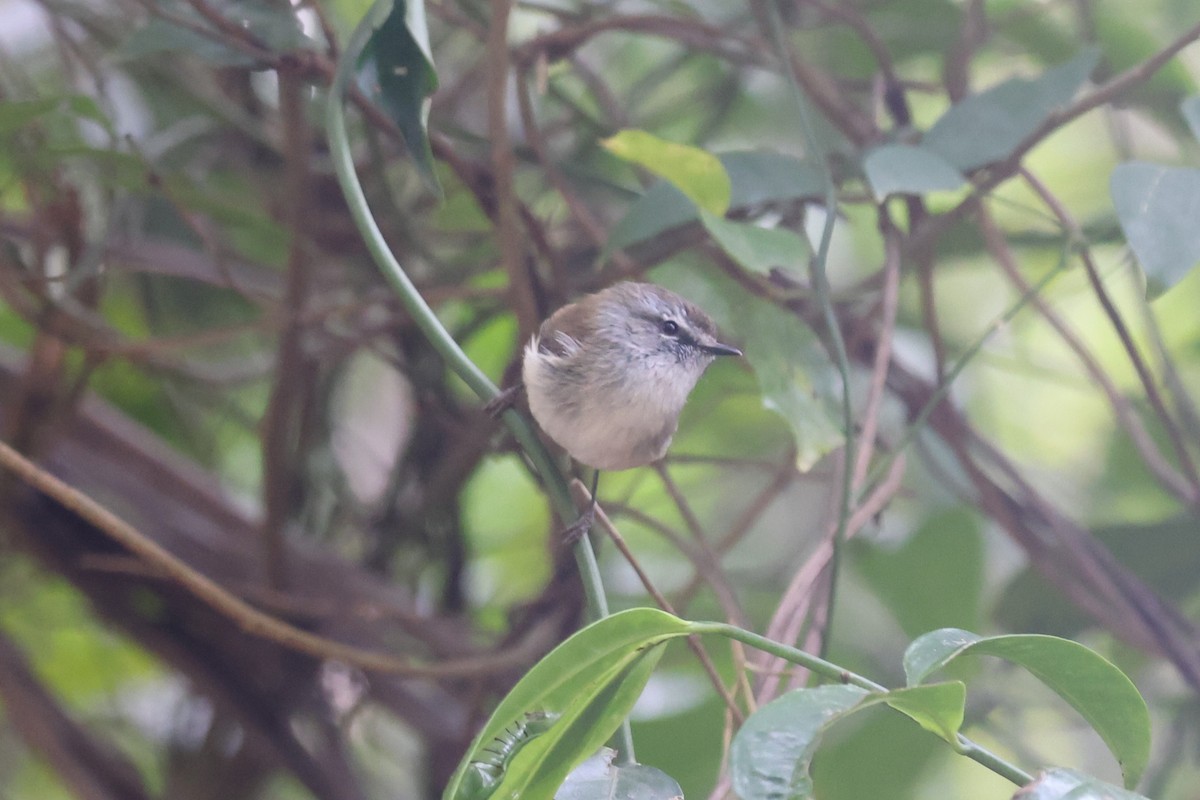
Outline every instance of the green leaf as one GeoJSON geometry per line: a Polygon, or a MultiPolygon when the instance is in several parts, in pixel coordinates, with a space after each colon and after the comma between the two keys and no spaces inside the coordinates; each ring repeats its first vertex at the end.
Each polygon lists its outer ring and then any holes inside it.
{"type": "Polygon", "coordinates": [[[868,152],[863,161],[863,169],[877,199],[882,200],[892,194],[904,194],[921,195],[929,192],[956,190],[965,185],[966,180],[962,173],[939,155],[927,148],[900,144],[890,144],[875,148],[868,152]]]}
{"type": "Polygon", "coordinates": [[[689,623],[655,609],[637,608],[615,614],[588,626],[564,641],[529,670],[498,706],[473,743],[445,790],[445,800],[480,800],[503,788],[507,791],[518,786],[524,794],[507,796],[537,797],[529,787],[549,786],[550,796],[570,770],[592,752],[615,730],[640,692],[662,651],[654,646],[689,633],[689,623]],[[488,750],[498,740],[502,740],[531,713],[554,718],[553,726],[518,750],[494,787],[468,780],[468,776],[479,774],[471,765],[489,760],[488,750]]]}
{"type": "Polygon", "coordinates": [[[1178,283],[1200,260],[1200,169],[1163,166],[1139,162],[1131,162],[1116,166],[1111,176],[1110,188],[1119,221],[1127,239],[1147,277],[1147,292],[1150,297],[1157,297],[1178,283]]]}
{"type": "MultiPolygon", "coordinates": [[[[767,151],[732,151],[717,156],[729,177],[731,185],[730,207],[735,208],[763,202],[822,196],[821,172],[814,166],[794,157],[767,151]]],[[[654,184],[629,206],[625,214],[612,230],[605,249],[611,251],[642,242],[670,229],[699,219],[699,212],[693,202],[670,182],[662,181],[654,184]]]]}
{"type": "Polygon", "coordinates": [[[791,428],[797,451],[797,468],[806,472],[824,455],[841,444],[843,439],[838,408],[840,383],[828,354],[817,336],[797,315],[770,302],[748,294],[730,279],[714,270],[704,271],[672,264],[659,268],[654,278],[675,289],[709,313],[722,331],[740,346],[757,379],[764,407],[778,414],[791,428]]]}
{"type": "MultiPolygon", "coordinates": [[[[214,4],[224,16],[251,33],[273,51],[280,52],[317,47],[315,42],[305,35],[295,11],[287,5],[266,3],[261,0],[229,0],[214,4]]],[[[186,7],[191,10],[190,4],[186,7]]]]}
{"type": "Polygon", "coordinates": [[[1023,788],[1014,796],[1013,800],[1149,800],[1143,796],[1123,789],[1076,770],[1055,767],[1039,772],[1035,780],[1023,788]]]}
{"type": "Polygon", "coordinates": [[[797,467],[802,471],[810,470],[822,456],[839,446],[843,440],[839,417],[833,407],[836,395],[831,364],[828,355],[816,334],[797,316],[771,303],[757,299],[744,305],[735,329],[745,343],[744,350],[758,380],[764,406],[780,415],[792,429],[797,451],[797,467]]]}
{"type": "Polygon", "coordinates": [[[739,207],[764,202],[822,196],[824,191],[821,172],[817,167],[798,158],[773,151],[731,151],[718,156],[731,181],[731,207],[739,207]]]}
{"type": "Polygon", "coordinates": [[[946,747],[939,737],[923,735],[913,729],[912,720],[900,713],[874,713],[837,732],[837,736],[828,738],[821,748],[819,762],[814,771],[814,789],[822,800],[864,800],[902,798],[909,800],[926,800],[920,786],[927,792],[929,771],[947,760],[946,747]]]}
{"type": "Polygon", "coordinates": [[[902,713],[936,735],[954,743],[963,717],[965,689],[961,683],[955,682],[886,692],[873,692],[849,685],[827,685],[792,691],[763,706],[749,718],[735,736],[730,748],[729,767],[735,793],[743,800],[801,800],[812,796],[813,786],[809,771],[812,760],[825,732],[835,723],[860,710],[883,703],[902,713]]]}
{"type": "Polygon", "coordinates": [[[104,128],[107,133],[116,138],[117,134],[112,122],[101,108],[95,99],[84,95],[71,95],[66,98],[66,107],[71,113],[80,118],[90,120],[104,128]]]}
{"type": "Polygon", "coordinates": [[[857,708],[871,693],[856,686],[826,685],[789,692],[764,706],[748,718],[731,743],[729,758],[730,775],[735,793],[743,800],[790,800],[811,797],[812,789],[809,767],[825,729],[857,708]]]}
{"type": "Polygon", "coordinates": [[[1186,98],[1181,102],[1180,109],[1194,137],[1200,141],[1200,94],[1186,98]]]}
{"type": "Polygon", "coordinates": [[[43,99],[0,102],[0,136],[20,129],[34,120],[58,109],[61,103],[61,98],[53,97],[43,99]]]}
{"type": "Polygon", "coordinates": [[[967,98],[951,107],[924,136],[922,146],[939,154],[952,165],[965,172],[1006,158],[1055,111],[1068,104],[1096,66],[1100,50],[1090,46],[1068,61],[1048,70],[1035,79],[1014,78],[981,93],[967,98]]]}
{"type": "Polygon", "coordinates": [[[377,102],[397,125],[420,174],[428,187],[440,194],[427,128],[430,103],[428,98],[437,89],[438,81],[431,54],[423,0],[396,0],[372,7],[370,22],[376,29],[360,56],[358,83],[365,94],[377,102]]]}
{"type": "Polygon", "coordinates": [[[136,191],[144,191],[148,185],[147,177],[148,171],[145,162],[137,156],[117,150],[91,147],[86,145],[72,144],[63,146],[48,146],[46,151],[64,162],[75,158],[87,163],[97,174],[98,179],[106,184],[119,186],[136,191]]]}
{"type": "Polygon", "coordinates": [[[713,238],[729,256],[750,271],[768,276],[774,268],[798,272],[811,254],[806,240],[789,230],[778,228],[763,228],[753,224],[731,221],[702,210],[700,214],[704,226],[713,238]]]}
{"type": "Polygon", "coordinates": [[[647,240],[665,231],[697,220],[700,214],[692,201],[670,182],[660,181],[650,186],[648,190],[631,204],[623,217],[611,230],[605,249],[609,252],[647,240]]]}
{"type": "Polygon", "coordinates": [[[965,685],[960,680],[890,691],[883,698],[887,705],[909,717],[923,728],[951,744],[955,744],[964,719],[966,690],[965,685]]]}
{"type": "Polygon", "coordinates": [[[893,548],[857,537],[849,543],[854,564],[909,637],[941,627],[971,628],[979,624],[980,589],[984,584],[984,555],[978,514],[966,507],[954,507],[933,513],[898,547],[893,548]]]}
{"type": "MultiPolygon", "coordinates": [[[[218,66],[252,67],[258,62],[253,56],[223,43],[222,36],[215,31],[209,36],[202,31],[212,30],[211,25],[188,4],[173,2],[164,4],[172,15],[192,24],[193,28],[156,15],[125,39],[117,51],[118,58],[132,60],[152,55],[188,53],[218,66]]],[[[214,3],[219,13],[252,34],[272,51],[283,52],[314,47],[315,43],[305,35],[299,21],[290,5],[278,5],[251,0],[232,0],[214,3]]]]}
{"type": "Polygon", "coordinates": [[[623,130],[602,142],[603,146],[619,158],[639,165],[672,183],[698,207],[716,215],[723,215],[729,207],[731,198],[731,181],[719,159],[711,153],[696,147],[665,141],[645,131],[637,130],[623,130]]]}
{"type": "Polygon", "coordinates": [[[496,790],[498,796],[524,800],[553,800],[558,789],[574,767],[607,741],[632,709],[665,650],[656,644],[647,645],[631,654],[629,664],[613,671],[597,682],[600,688],[594,692],[584,692],[585,701],[575,703],[558,724],[514,759],[513,766],[496,790]]]}
{"type": "Polygon", "coordinates": [[[617,752],[610,747],[603,747],[600,751],[580,764],[571,772],[558,791],[556,800],[591,800],[599,796],[608,796],[605,788],[610,784],[612,772],[616,769],[613,763],[617,752]]]}
{"type": "Polygon", "coordinates": [[[160,17],[152,17],[145,25],[133,31],[114,52],[120,61],[133,61],[155,55],[170,53],[179,54],[189,54],[215,65],[233,67],[248,67],[256,63],[254,59],[242,52],[226,45],[217,38],[206,36],[189,28],[174,23],[160,17]]]}
{"type": "Polygon", "coordinates": [[[620,798],[624,800],[683,800],[683,791],[675,780],[657,768],[635,763],[618,765],[612,763],[616,752],[604,747],[601,753],[589,759],[572,771],[555,795],[555,800],[596,800],[600,798],[620,798]]]}
{"type": "Polygon", "coordinates": [[[1127,676],[1113,664],[1083,645],[1058,637],[1038,635],[1014,635],[983,637],[959,629],[943,629],[921,636],[910,645],[904,656],[904,666],[909,686],[919,685],[931,674],[963,655],[987,655],[996,656],[1022,666],[1076,709],[1103,739],[1120,764],[1127,786],[1134,785],[1144,770],[1149,757],[1150,721],[1146,703],[1127,676]]]}

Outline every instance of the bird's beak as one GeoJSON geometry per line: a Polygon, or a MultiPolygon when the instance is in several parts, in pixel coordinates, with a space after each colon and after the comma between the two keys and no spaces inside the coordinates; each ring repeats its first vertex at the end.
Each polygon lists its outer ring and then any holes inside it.
{"type": "Polygon", "coordinates": [[[719,343],[715,343],[710,345],[702,345],[702,349],[707,353],[716,356],[742,356],[743,352],[734,347],[719,343]]]}

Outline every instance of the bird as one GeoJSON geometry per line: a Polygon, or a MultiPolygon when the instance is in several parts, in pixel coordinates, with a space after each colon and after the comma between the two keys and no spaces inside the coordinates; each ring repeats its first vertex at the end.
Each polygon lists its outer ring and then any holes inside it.
{"type": "Polygon", "coordinates": [[[741,350],[718,340],[717,326],[704,311],[674,292],[653,284],[625,280],[566,305],[545,320],[524,349],[521,375],[532,416],[544,433],[578,462],[593,469],[592,500],[588,510],[566,531],[577,536],[591,526],[599,471],[620,471],[649,464],[663,458],[677,429],[679,416],[693,388],[710,364],[722,356],[742,356],[741,350]]]}

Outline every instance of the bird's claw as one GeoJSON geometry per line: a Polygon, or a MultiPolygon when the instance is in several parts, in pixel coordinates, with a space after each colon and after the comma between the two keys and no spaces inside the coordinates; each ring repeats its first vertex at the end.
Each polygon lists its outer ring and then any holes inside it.
{"type": "Polygon", "coordinates": [[[501,390],[497,395],[483,405],[483,412],[492,418],[498,418],[506,411],[515,406],[517,398],[522,386],[519,384],[501,390]]]}
{"type": "Polygon", "coordinates": [[[595,506],[594,502],[588,505],[578,518],[564,528],[560,534],[562,543],[567,546],[573,545],[588,533],[595,520],[595,506]]]}

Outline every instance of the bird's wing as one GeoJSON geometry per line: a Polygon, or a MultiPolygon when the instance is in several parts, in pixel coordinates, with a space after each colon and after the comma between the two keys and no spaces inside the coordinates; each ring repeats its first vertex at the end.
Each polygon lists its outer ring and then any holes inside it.
{"type": "Polygon", "coordinates": [[[548,338],[539,339],[539,349],[544,353],[554,355],[561,358],[568,358],[579,352],[582,346],[576,339],[561,331],[556,331],[548,338]]]}
{"type": "Polygon", "coordinates": [[[590,330],[589,321],[591,317],[582,302],[562,307],[541,324],[538,336],[538,348],[540,352],[562,358],[567,358],[576,354],[581,350],[590,330]]]}

